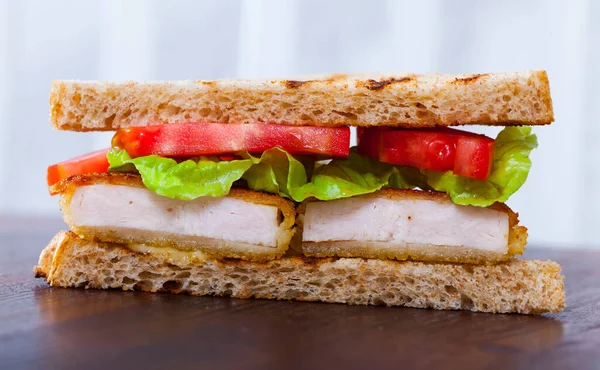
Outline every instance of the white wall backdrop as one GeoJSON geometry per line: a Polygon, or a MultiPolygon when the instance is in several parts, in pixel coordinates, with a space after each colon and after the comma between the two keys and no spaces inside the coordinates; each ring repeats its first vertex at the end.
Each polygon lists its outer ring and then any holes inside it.
{"type": "Polygon", "coordinates": [[[52,131],[48,125],[48,95],[52,79],[168,80],[180,79],[253,78],[289,76],[335,72],[494,72],[544,68],[550,76],[556,119],[553,125],[536,129],[541,147],[532,154],[534,164],[528,182],[509,202],[530,230],[530,239],[533,243],[562,246],[593,245],[600,247],[600,147],[597,143],[600,132],[600,45],[600,2],[592,0],[432,1],[371,0],[367,1],[278,0],[152,1],[131,0],[87,1],[20,1],[0,0],[0,211],[6,213],[33,214],[58,214],[57,199],[48,196],[45,184],[45,172],[47,165],[109,144],[111,134],[84,134],[52,131]]]}

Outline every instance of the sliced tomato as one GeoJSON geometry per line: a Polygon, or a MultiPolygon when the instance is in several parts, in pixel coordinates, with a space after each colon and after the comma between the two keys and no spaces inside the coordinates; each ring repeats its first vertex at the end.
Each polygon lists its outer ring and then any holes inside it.
{"type": "Polygon", "coordinates": [[[382,144],[379,159],[384,162],[402,165],[409,165],[424,169],[428,169],[442,171],[453,170],[455,159],[455,137],[446,134],[433,131],[399,130],[395,130],[383,133],[381,140],[382,144]]]}
{"type": "Polygon", "coordinates": [[[83,155],[48,167],[47,172],[47,183],[49,187],[71,176],[81,174],[106,172],[108,171],[109,165],[107,158],[107,153],[111,148],[107,148],[83,155]]]}
{"type": "Polygon", "coordinates": [[[337,127],[289,126],[270,124],[228,124],[206,123],[185,123],[183,124],[170,124],[146,127],[135,127],[118,130],[113,138],[112,145],[117,148],[124,149],[133,157],[155,154],[172,157],[210,155],[230,155],[245,151],[252,153],[260,153],[277,146],[292,154],[315,154],[330,157],[345,157],[349,155],[350,135],[350,129],[346,127],[337,127]]]}
{"type": "Polygon", "coordinates": [[[457,137],[455,162],[453,172],[458,175],[484,180],[488,178],[491,172],[494,149],[494,140],[479,134],[478,136],[461,136],[457,137]]]}
{"type": "Polygon", "coordinates": [[[358,152],[361,154],[376,158],[378,158],[381,145],[381,133],[387,129],[385,128],[369,128],[357,127],[357,140],[358,152]]]}
{"type": "Polygon", "coordinates": [[[424,169],[443,171],[451,170],[458,175],[484,180],[490,175],[492,165],[494,146],[494,140],[483,135],[448,128],[415,130],[366,128],[359,131],[358,139],[359,152],[378,159],[383,162],[401,165],[409,165],[424,169]]]}

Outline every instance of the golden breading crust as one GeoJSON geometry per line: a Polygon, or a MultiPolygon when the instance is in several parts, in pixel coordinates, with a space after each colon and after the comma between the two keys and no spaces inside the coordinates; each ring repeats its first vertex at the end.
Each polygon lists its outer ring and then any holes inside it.
{"type": "Polygon", "coordinates": [[[511,125],[538,125],[551,123],[554,119],[548,77],[545,71],[536,70],[511,73],[499,73],[460,75],[429,74],[425,75],[343,75],[300,80],[235,80],[155,82],[150,83],[86,81],[54,81],[50,96],[51,124],[57,129],[79,131],[102,131],[134,126],[147,126],[159,123],[208,122],[223,123],[270,123],[290,125],[337,126],[394,126],[412,128],[474,124],[506,126],[511,125]]]}
{"type": "Polygon", "coordinates": [[[245,243],[201,237],[184,236],[170,233],[134,230],[121,228],[89,227],[73,224],[70,215],[70,205],[73,194],[78,187],[99,184],[109,184],[145,188],[140,176],[128,173],[95,173],[73,176],[56,184],[49,190],[61,195],[60,203],[65,221],[75,233],[90,240],[118,243],[143,243],[155,246],[167,246],[182,250],[199,250],[207,254],[220,258],[238,258],[261,261],[281,257],[289,247],[290,241],[295,231],[295,208],[293,203],[279,196],[238,188],[232,188],[228,196],[229,197],[256,204],[275,206],[282,214],[278,231],[276,248],[261,246],[245,243]]]}
{"type": "Polygon", "coordinates": [[[253,262],[229,259],[225,260],[169,259],[162,254],[136,253],[121,245],[87,241],[70,232],[59,232],[42,253],[39,264],[34,270],[37,276],[43,277],[53,286],[132,290],[253,298],[314,301],[363,305],[383,305],[456,310],[460,309],[483,312],[536,314],[561,311],[564,307],[565,291],[560,265],[551,261],[531,261],[516,259],[494,265],[480,265],[382,260],[354,258],[322,258],[288,257],[266,262],[253,262]]]}
{"type": "MultiPolygon", "coordinates": [[[[320,257],[353,257],[406,260],[435,261],[470,263],[495,263],[508,260],[516,255],[521,255],[524,251],[527,241],[527,228],[519,225],[518,214],[512,211],[506,204],[496,203],[487,208],[496,210],[507,214],[509,226],[508,245],[508,253],[503,253],[459,247],[431,245],[427,244],[417,245],[395,246],[391,249],[389,243],[356,241],[302,242],[301,251],[305,256],[320,257]]],[[[383,189],[374,193],[360,196],[368,198],[385,198],[393,200],[429,200],[449,204],[453,202],[447,193],[404,189],[383,189]]],[[[302,203],[298,208],[298,234],[296,238],[301,239],[304,215],[307,203],[317,201],[313,198],[302,203]]],[[[294,244],[292,248],[299,249],[294,244]]]]}

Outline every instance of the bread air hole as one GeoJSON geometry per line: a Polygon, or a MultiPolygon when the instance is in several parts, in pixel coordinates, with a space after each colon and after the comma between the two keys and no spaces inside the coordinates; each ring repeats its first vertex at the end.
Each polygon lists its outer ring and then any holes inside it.
{"type": "Polygon", "coordinates": [[[167,291],[176,291],[181,290],[181,289],[183,285],[181,281],[175,280],[169,280],[165,282],[164,282],[161,288],[167,291]]]}
{"type": "Polygon", "coordinates": [[[349,112],[340,111],[336,110],[332,110],[332,112],[345,117],[348,118],[355,120],[358,118],[357,115],[349,112]]]}
{"type": "Polygon", "coordinates": [[[113,114],[111,115],[105,119],[105,126],[107,127],[111,127],[113,124],[114,119],[115,121],[116,114],[113,114]]]}
{"type": "Polygon", "coordinates": [[[179,114],[181,112],[181,108],[176,106],[169,103],[162,103],[158,105],[158,112],[160,116],[171,116],[179,114]]]}
{"type": "Polygon", "coordinates": [[[175,277],[179,279],[183,279],[188,278],[192,275],[191,274],[189,271],[183,271],[179,273],[178,273],[175,277]]]}
{"type": "Polygon", "coordinates": [[[133,286],[134,291],[135,290],[147,291],[151,290],[153,285],[151,281],[145,280],[143,280],[138,282],[133,286]]]}
{"type": "Polygon", "coordinates": [[[384,292],[384,297],[388,300],[393,300],[395,297],[394,293],[389,291],[388,290],[385,294],[384,292]]]}
{"type": "Polygon", "coordinates": [[[123,277],[122,282],[125,286],[126,285],[132,284],[136,282],[136,280],[128,277],[123,277]]]}
{"type": "Polygon", "coordinates": [[[446,285],[444,288],[447,293],[451,295],[453,295],[457,293],[458,291],[454,286],[450,285],[446,285]]]}
{"type": "Polygon", "coordinates": [[[463,294],[461,294],[461,309],[467,310],[471,310],[473,307],[473,302],[471,298],[463,294]]]}
{"type": "Polygon", "coordinates": [[[144,271],[140,273],[139,272],[138,277],[141,279],[152,279],[156,278],[161,277],[161,275],[147,271],[144,271]]]}
{"type": "Polygon", "coordinates": [[[373,305],[385,305],[385,301],[383,300],[379,297],[373,297],[372,302],[373,305]]]}
{"type": "Polygon", "coordinates": [[[173,264],[167,263],[162,266],[165,267],[165,266],[172,271],[180,271],[183,269],[178,266],[173,264]]]}
{"type": "Polygon", "coordinates": [[[199,110],[199,114],[203,117],[206,117],[210,115],[211,111],[211,108],[205,107],[206,108],[202,108],[199,110]]]}

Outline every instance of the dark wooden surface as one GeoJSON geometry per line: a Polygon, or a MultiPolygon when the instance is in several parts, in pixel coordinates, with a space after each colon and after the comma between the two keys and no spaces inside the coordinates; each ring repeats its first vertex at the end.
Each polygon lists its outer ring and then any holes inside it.
{"type": "Polygon", "coordinates": [[[561,314],[541,316],[501,315],[396,308],[349,306],[333,304],[247,300],[110,291],[49,288],[42,279],[33,279],[31,270],[42,248],[63,225],[59,220],[16,219],[0,218],[0,368],[15,369],[41,368],[48,369],[131,369],[238,368],[271,369],[323,368],[334,369],[416,368],[459,369],[469,368],[570,369],[600,369],[600,251],[540,249],[530,248],[527,258],[553,259],[563,264],[566,282],[568,308],[561,314]]]}

